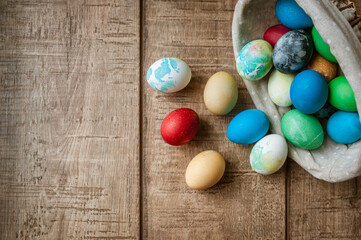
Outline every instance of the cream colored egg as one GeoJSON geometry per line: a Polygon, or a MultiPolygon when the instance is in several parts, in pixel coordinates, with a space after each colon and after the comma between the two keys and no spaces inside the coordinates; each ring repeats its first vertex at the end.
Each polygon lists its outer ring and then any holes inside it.
{"type": "Polygon", "coordinates": [[[292,105],[292,102],[290,96],[290,87],[293,80],[296,75],[297,74],[288,74],[282,73],[275,69],[271,74],[269,79],[268,86],[268,92],[271,99],[276,105],[283,107],[287,107],[292,105]]]}
{"type": "Polygon", "coordinates": [[[203,190],[211,187],[217,183],[222,177],[224,173],[225,169],[225,161],[221,154],[217,152],[212,150],[208,150],[200,153],[193,158],[190,162],[186,170],[185,176],[186,182],[189,187],[193,189],[199,190],[203,190]]]}
{"type": "Polygon", "coordinates": [[[236,104],[238,97],[238,90],[237,85],[233,77],[226,72],[222,71],[216,73],[209,78],[205,87],[204,92],[204,100],[205,104],[209,111],[217,115],[223,115],[229,113],[233,109],[236,104]]]}
{"type": "Polygon", "coordinates": [[[277,171],[282,167],[287,157],[288,152],[288,148],[286,140],[281,136],[277,134],[272,134],[264,137],[255,144],[251,152],[250,157],[250,162],[253,170],[260,174],[266,175],[275,173],[277,171]]]}

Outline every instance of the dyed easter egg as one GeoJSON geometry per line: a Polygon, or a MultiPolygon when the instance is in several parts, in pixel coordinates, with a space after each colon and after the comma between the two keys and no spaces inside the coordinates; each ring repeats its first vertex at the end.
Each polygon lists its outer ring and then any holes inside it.
{"type": "Polygon", "coordinates": [[[331,116],[331,115],[337,111],[338,111],[338,109],[334,107],[330,104],[327,101],[326,103],[320,110],[313,114],[318,118],[327,118],[331,116]]]}
{"type": "Polygon", "coordinates": [[[233,109],[236,104],[238,97],[238,91],[237,84],[232,76],[226,72],[221,71],[216,73],[209,78],[205,87],[204,92],[204,100],[205,104],[209,111],[217,115],[223,115],[229,113],[233,109]]]}
{"type": "Polygon", "coordinates": [[[240,144],[250,144],[255,142],[262,138],[269,130],[270,123],[268,118],[266,114],[260,110],[254,109],[249,109],[241,112],[233,118],[228,126],[227,131],[227,136],[229,140],[235,143],[240,144]]]}
{"type": "Polygon", "coordinates": [[[309,114],[314,113],[318,111],[324,106],[327,101],[328,97],[328,86],[326,81],[324,77],[319,73],[315,71],[311,70],[305,70],[296,75],[291,85],[290,92],[291,100],[296,109],[304,113],[309,114]]]}
{"type": "Polygon", "coordinates": [[[291,73],[295,73],[303,68],[310,60],[312,56],[313,50],[313,45],[311,36],[306,31],[302,30],[293,30],[288,32],[281,37],[276,44],[273,53],[273,63],[276,69],[281,72],[290,74],[291,73]]]}
{"type": "Polygon", "coordinates": [[[329,84],[330,95],[329,100],[330,104],[339,109],[345,111],[357,111],[356,101],[355,98],[354,93],[350,85],[344,75],[342,75],[332,80],[329,84]]]}
{"type": "Polygon", "coordinates": [[[269,72],[272,67],[272,46],[267,42],[263,40],[254,40],[243,47],[240,52],[236,60],[237,70],[240,75],[243,79],[250,80],[258,80],[262,78],[269,72]]]}
{"type": "Polygon", "coordinates": [[[313,26],[313,24],[312,20],[298,4],[293,0],[277,0],[276,6],[275,7],[276,15],[279,21],[285,26],[292,29],[300,29],[309,28],[313,26]]]}
{"type": "Polygon", "coordinates": [[[337,73],[337,64],[330,61],[324,58],[320,55],[318,54],[314,54],[309,63],[304,69],[305,70],[313,70],[319,72],[325,78],[327,82],[329,82],[336,77],[337,73]]]}
{"type": "Polygon", "coordinates": [[[317,148],[321,146],[324,139],[324,135],[322,127],[319,121],[314,116],[305,114],[296,109],[289,111],[282,117],[281,123],[281,128],[282,132],[287,140],[297,147],[308,150],[312,150],[317,148]]]}
{"type": "Polygon", "coordinates": [[[185,144],[192,140],[196,134],[199,128],[199,118],[196,112],[191,109],[187,108],[181,108],[173,111],[166,116],[163,121],[161,125],[161,133],[162,137],[166,143],[176,146],[185,144]]]}
{"type": "Polygon", "coordinates": [[[355,142],[361,138],[361,124],[359,118],[359,114],[356,112],[352,112],[338,111],[332,115],[329,119],[327,123],[327,132],[330,138],[334,141],[338,143],[345,144],[349,144],[355,142]]]}
{"type": "Polygon", "coordinates": [[[193,158],[188,165],[185,175],[186,182],[189,187],[193,189],[199,190],[203,190],[211,187],[217,183],[222,177],[224,173],[225,169],[225,161],[221,154],[217,152],[212,150],[208,150],[200,153],[193,158]]]}
{"type": "Polygon", "coordinates": [[[275,104],[281,107],[287,107],[292,105],[292,102],[290,96],[290,87],[293,80],[296,75],[294,74],[286,74],[282,73],[275,69],[271,74],[268,83],[268,92],[271,99],[275,104]]]}
{"type": "MultiPolygon", "coordinates": [[[[315,27],[313,27],[312,30],[312,36],[315,47],[318,53],[323,57],[328,60],[332,62],[337,63],[337,60],[331,52],[330,49],[329,45],[322,39],[321,35],[320,35],[315,27]]],[[[331,40],[329,39],[327,41],[329,44],[331,40]]]]}
{"type": "Polygon", "coordinates": [[[286,33],[292,30],[288,28],[281,24],[277,24],[279,25],[270,26],[272,27],[268,28],[264,34],[264,35],[263,39],[268,42],[274,47],[278,40],[286,33]]]}
{"type": "Polygon", "coordinates": [[[169,93],[176,92],[181,90],[187,86],[191,79],[191,71],[188,65],[183,61],[177,58],[173,58],[164,58],[157,61],[153,63],[150,67],[147,72],[147,80],[150,86],[155,89],[161,92],[169,93]]]}
{"type": "Polygon", "coordinates": [[[251,166],[253,170],[260,174],[267,175],[272,174],[279,170],[283,165],[287,157],[288,152],[288,148],[286,140],[281,136],[277,134],[272,134],[264,137],[256,143],[251,152],[250,156],[250,160],[251,166]]]}

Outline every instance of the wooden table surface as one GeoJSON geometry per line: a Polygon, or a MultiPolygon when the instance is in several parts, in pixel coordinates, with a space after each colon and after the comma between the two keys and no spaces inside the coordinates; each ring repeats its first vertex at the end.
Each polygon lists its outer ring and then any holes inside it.
{"type": "Polygon", "coordinates": [[[361,178],[334,184],[315,179],[290,159],[280,171],[270,176],[261,176],[251,170],[248,158],[252,146],[241,146],[228,141],[225,134],[228,123],[239,111],[255,107],[235,67],[231,37],[231,26],[233,11],[237,0],[180,1],[86,0],[0,0],[0,239],[267,239],[361,239],[361,178]],[[189,64],[193,75],[188,87],[176,94],[165,94],[155,91],[147,84],[145,76],[148,67],[157,59],[169,56],[181,58],[189,64]],[[187,164],[197,153],[210,149],[218,151],[226,158],[226,172],[220,183],[206,191],[192,191],[185,185],[184,175],[187,164]],[[234,110],[226,116],[213,116],[204,106],[202,94],[206,81],[214,73],[222,70],[231,73],[239,84],[239,100],[234,110]],[[170,111],[182,107],[193,108],[201,117],[201,128],[195,139],[185,146],[173,147],[164,143],[159,133],[162,120],[170,111]]]}

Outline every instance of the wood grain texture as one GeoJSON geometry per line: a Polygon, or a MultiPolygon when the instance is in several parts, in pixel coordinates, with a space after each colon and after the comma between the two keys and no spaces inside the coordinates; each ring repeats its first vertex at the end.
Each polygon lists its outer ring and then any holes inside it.
{"type": "Polygon", "coordinates": [[[231,39],[231,22],[236,1],[146,1],[143,9],[144,15],[144,76],[148,67],[156,60],[168,56],[177,57],[187,62],[192,70],[192,80],[184,90],[173,94],[160,93],[149,87],[144,77],[144,151],[144,222],[143,235],[145,239],[285,239],[285,171],[283,170],[272,176],[263,177],[252,171],[249,162],[250,146],[243,146],[231,143],[226,137],[226,129],[231,119],[242,110],[254,107],[242,81],[236,72],[231,39]],[[185,170],[190,160],[198,153],[210,149],[218,151],[226,158],[226,173],[220,183],[206,191],[193,191],[188,188],[184,178],[185,170]],[[203,102],[203,91],[205,84],[210,76],[221,70],[231,73],[239,84],[239,100],[235,109],[226,116],[214,116],[207,110],[203,102]],[[199,114],[201,121],[200,129],[195,139],[185,146],[175,147],[164,144],[159,132],[162,120],[170,111],[181,107],[190,107],[199,114]]]}
{"type": "Polygon", "coordinates": [[[0,239],[139,239],[139,234],[139,88],[139,1],[92,0],[76,1],[39,1],[0,1],[0,28],[0,157],[0,239]]]}
{"type": "Polygon", "coordinates": [[[228,123],[239,111],[254,107],[249,95],[235,69],[231,37],[231,21],[236,0],[184,1],[79,0],[57,1],[38,0],[34,1],[16,0],[10,1],[0,0],[0,239],[249,239],[361,239],[361,178],[333,185],[313,178],[295,163],[291,161],[277,173],[271,176],[261,176],[251,171],[248,158],[252,146],[241,146],[228,141],[225,134],[228,123]],[[164,95],[150,88],[145,77],[147,68],[156,60],[168,56],[179,57],[190,65],[193,75],[190,85],[178,93],[164,95]],[[184,175],[187,164],[197,153],[210,149],[219,151],[226,159],[226,173],[220,183],[206,191],[192,191],[185,185],[184,175]],[[234,110],[226,116],[213,116],[203,104],[203,89],[208,78],[214,73],[222,70],[232,73],[239,85],[239,100],[234,110]],[[160,135],[160,123],[169,112],[180,107],[188,107],[196,110],[201,119],[201,128],[195,139],[185,146],[173,147],[164,143],[160,135]]]}
{"type": "Polygon", "coordinates": [[[314,178],[294,162],[291,162],[288,174],[288,187],[289,191],[288,200],[288,216],[287,221],[288,231],[288,239],[352,239],[356,240],[361,238],[361,178],[340,183],[330,183],[318,180],[314,178]]]}

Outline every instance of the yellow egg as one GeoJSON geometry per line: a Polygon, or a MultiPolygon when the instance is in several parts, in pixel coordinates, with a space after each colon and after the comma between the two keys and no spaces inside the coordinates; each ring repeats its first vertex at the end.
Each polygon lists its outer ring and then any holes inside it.
{"type": "Polygon", "coordinates": [[[233,77],[226,72],[222,71],[216,73],[209,78],[205,87],[204,92],[204,100],[205,104],[209,111],[217,115],[223,115],[229,113],[233,109],[236,104],[238,97],[238,90],[237,85],[233,77]]]}
{"type": "Polygon", "coordinates": [[[221,154],[217,152],[212,150],[208,150],[200,153],[193,158],[190,162],[186,170],[185,178],[188,186],[193,189],[202,190],[209,188],[216,184],[222,177],[224,173],[225,169],[225,161],[221,154]]]}

